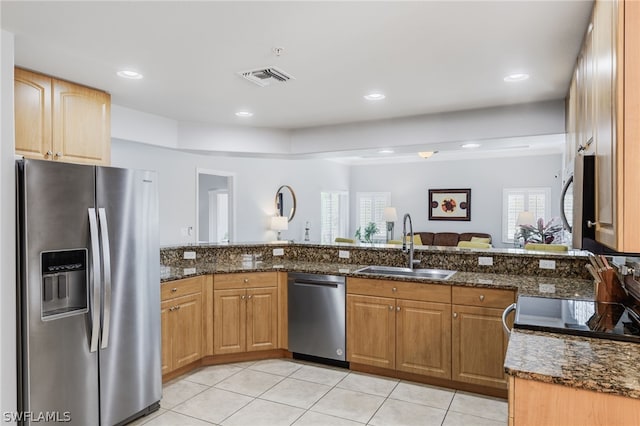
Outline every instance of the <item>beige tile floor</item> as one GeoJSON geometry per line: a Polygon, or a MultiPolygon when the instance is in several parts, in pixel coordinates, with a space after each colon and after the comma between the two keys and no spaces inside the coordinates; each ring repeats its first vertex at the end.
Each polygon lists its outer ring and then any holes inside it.
{"type": "Polygon", "coordinates": [[[233,426],[277,426],[284,425],[307,426],[356,425],[393,426],[399,425],[444,426],[498,426],[507,424],[507,403],[503,400],[453,390],[353,372],[347,370],[292,360],[277,359],[206,367],[164,385],[160,411],[137,421],[131,425],[172,426],[228,425],[233,426]]]}

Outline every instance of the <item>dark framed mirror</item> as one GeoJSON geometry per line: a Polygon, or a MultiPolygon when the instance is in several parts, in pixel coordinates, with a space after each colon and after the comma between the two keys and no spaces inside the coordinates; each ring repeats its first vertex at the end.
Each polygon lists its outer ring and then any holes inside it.
{"type": "Polygon", "coordinates": [[[296,211],[296,198],[295,193],[292,188],[288,185],[281,185],[276,192],[275,201],[276,210],[280,216],[284,216],[287,217],[289,222],[292,220],[295,215],[296,211]]]}

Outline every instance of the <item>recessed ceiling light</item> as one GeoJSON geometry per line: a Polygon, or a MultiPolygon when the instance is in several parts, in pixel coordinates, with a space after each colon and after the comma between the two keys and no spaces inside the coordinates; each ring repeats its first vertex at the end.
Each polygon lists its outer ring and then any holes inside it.
{"type": "Polygon", "coordinates": [[[375,101],[385,99],[386,96],[384,94],[375,92],[373,93],[371,93],[364,96],[364,98],[371,101],[375,101]]]}
{"type": "Polygon", "coordinates": [[[235,113],[236,116],[241,117],[249,117],[253,116],[253,113],[248,111],[239,111],[235,113]]]}
{"type": "Polygon", "coordinates": [[[462,148],[471,149],[480,147],[480,144],[476,143],[467,143],[462,145],[462,148]]]}
{"type": "Polygon", "coordinates": [[[142,79],[143,75],[142,74],[132,70],[121,70],[117,72],[118,76],[123,78],[132,79],[142,79]]]}
{"type": "Polygon", "coordinates": [[[438,151],[426,151],[424,152],[418,152],[418,155],[423,158],[427,159],[434,155],[438,151]]]}
{"type": "Polygon", "coordinates": [[[530,77],[529,74],[523,73],[515,73],[513,74],[507,75],[504,79],[505,82],[518,82],[527,80],[530,77]]]}
{"type": "Polygon", "coordinates": [[[390,149],[383,149],[378,151],[379,154],[389,154],[394,153],[394,150],[390,149]]]}

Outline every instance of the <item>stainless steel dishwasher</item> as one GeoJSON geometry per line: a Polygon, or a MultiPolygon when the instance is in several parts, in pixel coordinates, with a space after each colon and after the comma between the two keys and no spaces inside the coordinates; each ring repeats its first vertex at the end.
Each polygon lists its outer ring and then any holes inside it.
{"type": "Polygon", "coordinates": [[[288,312],[289,350],[295,354],[299,354],[339,361],[346,361],[346,335],[345,317],[346,313],[345,300],[345,278],[340,276],[302,273],[288,273],[288,312]]]}

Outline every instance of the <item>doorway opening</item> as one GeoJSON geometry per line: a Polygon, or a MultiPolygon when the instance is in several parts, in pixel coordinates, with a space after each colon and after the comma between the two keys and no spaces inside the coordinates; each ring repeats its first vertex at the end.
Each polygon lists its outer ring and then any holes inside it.
{"type": "Polygon", "coordinates": [[[234,204],[234,173],[202,169],[197,169],[196,201],[197,223],[196,233],[198,243],[226,243],[232,241],[235,235],[234,204]]]}

